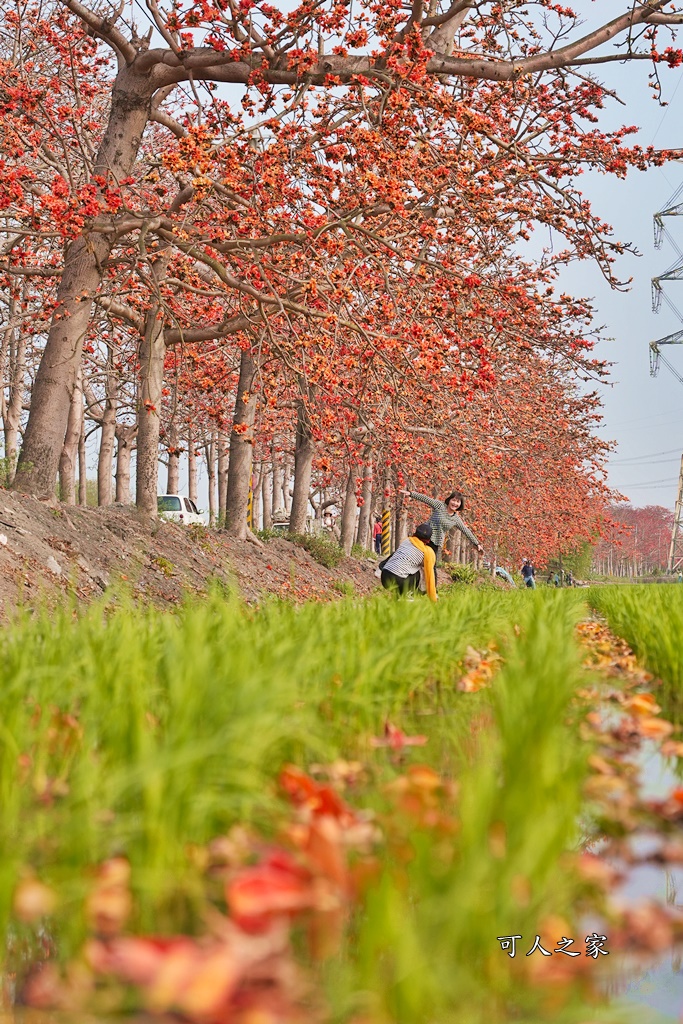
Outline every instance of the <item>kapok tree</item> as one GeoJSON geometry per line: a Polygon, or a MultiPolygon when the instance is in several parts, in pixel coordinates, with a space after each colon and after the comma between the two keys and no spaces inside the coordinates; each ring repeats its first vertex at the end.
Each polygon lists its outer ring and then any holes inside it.
{"type": "MultiPolygon", "coordinates": [[[[226,8],[209,4],[163,10],[150,2],[149,14],[166,45],[153,48],[127,25],[121,15],[108,19],[75,0],[64,0],[57,9],[68,9],[88,34],[104,41],[116,56],[118,68],[87,183],[73,188],[65,182],[73,212],[57,297],[58,303],[37,377],[16,484],[37,493],[51,491],[80,359],[82,339],[115,242],[126,231],[136,240],[149,233],[150,216],[127,191],[143,136],[151,119],[164,124],[174,91],[185,82],[229,82],[245,84],[264,117],[279,117],[284,103],[293,121],[309,106],[310,127],[316,120],[307,94],[372,93],[381,110],[391,109],[394,118],[421,106],[426,91],[444,105],[451,95],[446,83],[504,82],[506,96],[534,73],[536,90],[553,92],[574,67],[611,59],[594,53],[607,39],[624,39],[626,59],[660,59],[654,39],[648,38],[640,52],[635,42],[640,26],[651,36],[661,25],[680,23],[681,13],[666,12],[663,1],[624,11],[624,15],[569,43],[564,39],[576,29],[574,16],[545,1],[536,5],[558,23],[558,31],[550,30],[547,47],[521,4],[500,6],[455,4],[442,10],[438,3],[426,11],[418,4],[406,13],[392,5],[364,8],[348,24],[348,4],[336,2],[312,8],[307,3],[286,15],[265,3],[226,8]],[[461,33],[457,53],[453,51],[456,31],[461,33]],[[367,56],[350,52],[364,47],[370,52],[367,56]],[[203,45],[194,46],[196,32],[203,45]]],[[[487,125],[492,151],[509,150],[510,141],[496,137],[487,125]]],[[[585,221],[586,208],[570,203],[566,218],[585,221]]],[[[147,320],[146,341],[154,343],[157,313],[147,320]]],[[[522,176],[534,178],[534,160],[524,155],[522,176]]],[[[246,131],[251,125],[232,115],[231,131],[246,131]]],[[[419,141],[420,118],[409,117],[419,141]]],[[[571,164],[570,149],[560,159],[571,164]]],[[[510,183],[501,175],[501,192],[510,183]]],[[[671,50],[666,59],[679,60],[671,50]]],[[[56,30],[65,31],[63,18],[56,30]]],[[[150,279],[152,291],[160,282],[150,279]]]]}

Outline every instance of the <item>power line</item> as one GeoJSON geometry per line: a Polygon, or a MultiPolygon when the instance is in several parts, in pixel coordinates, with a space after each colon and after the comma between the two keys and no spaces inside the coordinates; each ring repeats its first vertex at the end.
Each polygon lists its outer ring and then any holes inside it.
{"type": "Polygon", "coordinates": [[[677,482],[677,478],[667,478],[663,479],[624,485],[611,485],[617,490],[622,490],[626,491],[636,489],[640,489],[658,485],[672,485],[677,482]]]}
{"type": "MultiPolygon", "coordinates": [[[[674,410],[667,410],[667,411],[647,416],[635,418],[631,418],[615,423],[610,423],[604,422],[600,424],[600,429],[613,429],[617,427],[650,421],[659,419],[664,416],[668,416],[674,414],[674,410]]],[[[676,422],[681,420],[681,415],[679,411],[675,418],[668,422],[676,422]]]]}
{"type": "MultiPolygon", "coordinates": [[[[675,458],[652,460],[646,460],[628,465],[624,468],[644,468],[650,466],[664,465],[674,463],[679,464],[680,458],[675,458]]],[[[625,465],[619,461],[614,463],[610,463],[610,465],[625,465]]]]}
{"type": "MultiPolygon", "coordinates": [[[[673,94],[661,118],[653,136],[650,145],[653,145],[654,141],[658,134],[671,108],[681,82],[681,76],[679,74],[677,83],[673,94]]],[[[676,196],[679,195],[677,191],[676,196]]]]}
{"type": "MultiPolygon", "coordinates": [[[[672,454],[681,453],[682,449],[680,446],[672,450],[664,451],[619,459],[610,460],[610,465],[625,464],[633,463],[653,459],[657,459],[661,456],[672,455],[672,454]]],[[[675,459],[662,460],[665,461],[678,461],[675,459]]]]}

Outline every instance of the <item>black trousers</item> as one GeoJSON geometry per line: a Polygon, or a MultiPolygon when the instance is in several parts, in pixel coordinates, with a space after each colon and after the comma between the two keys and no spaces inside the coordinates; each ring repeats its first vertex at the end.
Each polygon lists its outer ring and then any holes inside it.
{"type": "Polygon", "coordinates": [[[406,577],[399,577],[390,571],[383,569],[381,573],[381,582],[384,589],[397,589],[400,595],[408,592],[413,591],[419,588],[420,575],[419,571],[406,577]]]}

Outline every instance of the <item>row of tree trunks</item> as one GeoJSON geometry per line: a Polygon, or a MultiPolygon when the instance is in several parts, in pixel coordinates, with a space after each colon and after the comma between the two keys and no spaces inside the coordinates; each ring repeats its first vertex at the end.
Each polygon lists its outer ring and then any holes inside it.
{"type": "MultiPolygon", "coordinates": [[[[271,468],[260,465],[255,475],[252,460],[256,399],[251,390],[258,367],[249,349],[242,353],[235,415],[230,435],[216,431],[205,448],[209,473],[209,513],[212,522],[221,521],[234,536],[246,537],[246,511],[250,484],[254,473],[254,521],[270,529],[274,508],[287,512],[292,532],[304,532],[310,508],[309,499],[315,447],[304,397],[298,403],[294,463],[292,467],[281,440],[273,439],[271,468]]],[[[140,348],[141,381],[137,425],[116,422],[119,408],[113,346],[108,347],[104,398],[100,403],[88,392],[88,414],[99,423],[101,433],[98,460],[98,504],[129,503],[131,458],[137,437],[137,501],[143,512],[152,518],[156,511],[161,404],[165,342],[159,311],[153,308],[148,312],[140,348]],[[114,461],[116,488],[113,496],[114,461]]],[[[348,555],[354,542],[371,547],[373,491],[373,452],[370,443],[363,449],[360,513],[357,500],[358,466],[355,462],[349,467],[341,521],[341,546],[348,555]]],[[[83,393],[80,368],[71,395],[68,421],[59,467],[61,494],[66,503],[76,503],[76,466],[79,462],[79,501],[85,501],[85,463],[83,393]]],[[[2,408],[5,432],[5,447],[9,460],[17,445],[21,388],[16,388],[2,408]],[[12,416],[17,405],[16,422],[12,416]]],[[[180,447],[177,427],[173,422],[168,429],[168,463],[167,492],[178,493],[180,478],[180,447]]],[[[4,331],[4,350],[11,353],[19,380],[24,357],[20,332],[4,331]]],[[[191,432],[187,438],[189,494],[197,502],[197,466],[195,442],[191,432]]],[[[407,515],[402,512],[395,521],[395,547],[407,532],[407,515]]],[[[166,253],[156,258],[151,271],[159,280],[165,272],[166,253]]],[[[388,472],[383,482],[387,491],[388,472]]]]}
{"type": "MultiPolygon", "coordinates": [[[[76,387],[65,440],[60,458],[59,471],[60,499],[67,504],[87,505],[87,461],[84,412],[82,404],[82,394],[76,387]]],[[[135,436],[137,429],[136,425],[115,424],[116,443],[115,470],[115,498],[113,492],[114,446],[108,434],[103,432],[98,459],[97,497],[99,506],[111,504],[112,500],[128,505],[131,500],[130,489],[131,473],[130,468],[135,436]]]]}
{"type": "MultiPolygon", "coordinates": [[[[462,533],[458,529],[453,529],[446,536],[442,550],[442,561],[459,564],[472,564],[478,569],[480,562],[480,556],[478,551],[462,533]]],[[[495,566],[492,566],[492,573],[494,572],[495,566]]]]}
{"type": "MultiPolygon", "coordinates": [[[[244,431],[232,431],[230,442],[224,432],[213,431],[205,444],[209,483],[209,517],[212,524],[227,522],[226,509],[232,508],[232,533],[242,539],[246,537],[249,487],[253,485],[253,527],[272,528],[274,503],[283,508],[290,502],[296,512],[295,499],[304,505],[303,521],[292,514],[289,525],[292,532],[305,532],[309,507],[310,482],[314,448],[304,404],[299,407],[294,465],[293,497],[290,497],[290,470],[287,458],[273,448],[271,465],[252,465],[253,435],[256,401],[251,392],[256,367],[248,351],[241,360],[236,422],[244,426],[244,431]],[[305,483],[296,479],[303,471],[305,483]]],[[[359,467],[353,462],[348,471],[340,528],[340,546],[349,555],[354,542],[367,549],[372,547],[371,527],[373,520],[373,455],[371,445],[366,445],[363,454],[362,503],[359,511],[356,495],[359,467]]],[[[62,498],[67,504],[86,503],[84,408],[79,376],[73,396],[67,434],[60,462],[60,482],[62,498]],[[75,468],[79,463],[79,486],[77,499],[75,468]]],[[[114,446],[108,410],[116,410],[116,395],[111,391],[99,418],[102,434],[98,464],[98,504],[111,504],[112,474],[114,446]]],[[[130,502],[130,463],[138,425],[114,423],[113,427],[116,441],[116,502],[130,502]]],[[[478,555],[459,531],[454,530],[447,536],[443,554],[443,561],[479,563],[478,555]]],[[[169,427],[168,493],[179,493],[180,450],[177,427],[169,427]]],[[[197,503],[197,467],[196,444],[191,430],[187,437],[189,497],[197,503]]],[[[409,514],[407,508],[396,505],[392,548],[397,548],[408,535],[409,514]]],[[[387,470],[383,479],[382,505],[386,508],[389,474],[387,470]]],[[[317,515],[329,503],[321,499],[317,515]]]]}

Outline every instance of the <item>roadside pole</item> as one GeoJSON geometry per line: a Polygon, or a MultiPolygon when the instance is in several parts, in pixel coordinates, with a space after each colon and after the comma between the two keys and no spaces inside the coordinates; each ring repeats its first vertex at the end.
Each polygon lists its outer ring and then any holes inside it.
{"type": "Polygon", "coordinates": [[[385,507],[382,512],[381,552],[383,557],[388,557],[391,553],[391,511],[385,507]]]}

